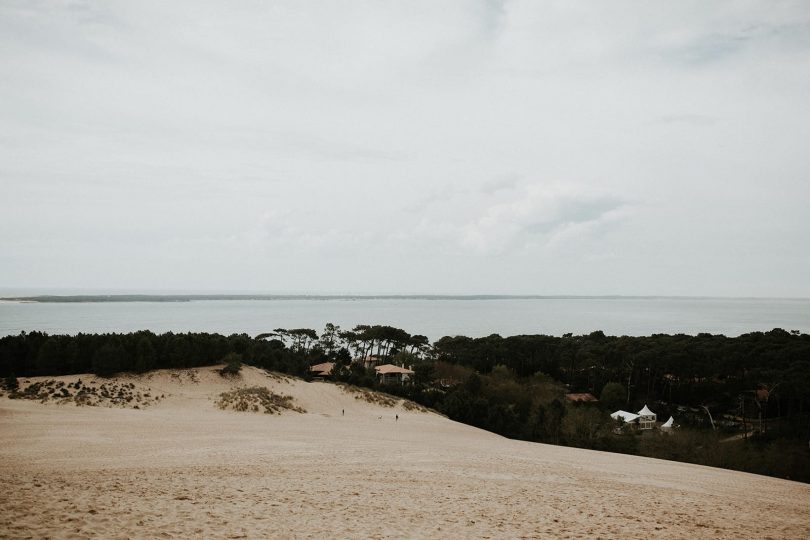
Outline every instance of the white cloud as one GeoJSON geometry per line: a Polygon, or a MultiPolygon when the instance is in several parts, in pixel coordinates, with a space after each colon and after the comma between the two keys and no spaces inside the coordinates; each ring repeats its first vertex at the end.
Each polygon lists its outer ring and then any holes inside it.
{"type": "Polygon", "coordinates": [[[218,2],[0,2],[0,282],[5,286],[59,285],[158,288],[168,279],[199,289],[325,290],[432,292],[530,292],[567,293],[809,295],[810,256],[799,251],[810,225],[803,203],[810,197],[806,140],[810,139],[810,31],[810,15],[803,1],[689,2],[640,4],[636,2],[459,2],[288,2],[227,4],[218,2]],[[755,264],[740,253],[750,253],[770,264],[755,264]]]}
{"type": "Polygon", "coordinates": [[[455,214],[442,205],[433,212],[444,217],[438,222],[423,221],[411,232],[425,244],[440,242],[446,247],[455,251],[466,252],[481,256],[496,255],[515,251],[540,250],[560,244],[562,240],[573,241],[580,237],[598,234],[600,224],[615,221],[626,213],[621,210],[629,204],[613,195],[573,183],[534,183],[518,186],[511,182],[493,191],[492,184],[486,184],[479,193],[467,194],[463,202],[469,207],[479,207],[468,219],[448,220],[455,214]],[[501,201],[492,203],[492,193],[506,191],[501,201]]]}

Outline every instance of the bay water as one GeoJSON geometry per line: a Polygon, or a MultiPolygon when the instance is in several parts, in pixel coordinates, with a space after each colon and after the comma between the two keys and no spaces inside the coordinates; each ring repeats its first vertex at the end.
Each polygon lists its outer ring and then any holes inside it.
{"type": "Polygon", "coordinates": [[[185,302],[107,302],[73,303],[0,302],[0,336],[36,331],[58,334],[125,332],[147,329],[156,332],[203,332],[259,334],[277,328],[312,328],[320,331],[328,321],[347,329],[359,324],[387,324],[435,340],[446,335],[464,335],[476,337],[497,333],[502,335],[533,334],[561,335],[565,333],[584,334],[600,329],[609,335],[643,336],[658,333],[676,333],[695,334],[703,332],[734,336],[753,331],[766,331],[776,328],[810,333],[810,299],[784,299],[633,297],[500,298],[492,299],[368,298],[320,298],[314,299],[231,300],[197,300],[185,302]]]}

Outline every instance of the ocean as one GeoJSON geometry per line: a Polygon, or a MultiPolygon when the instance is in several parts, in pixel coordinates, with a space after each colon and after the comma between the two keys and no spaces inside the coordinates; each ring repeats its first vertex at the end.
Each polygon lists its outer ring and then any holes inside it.
{"type": "Polygon", "coordinates": [[[431,298],[318,298],[309,299],[235,300],[198,300],[186,302],[123,302],[55,303],[0,302],[0,336],[32,331],[73,334],[80,333],[127,332],[146,329],[156,332],[203,332],[259,334],[277,328],[312,328],[320,331],[328,321],[347,329],[359,324],[387,324],[435,340],[446,335],[484,336],[495,333],[502,335],[533,334],[561,335],[565,333],[586,334],[599,329],[609,335],[643,336],[658,333],[676,333],[695,334],[703,332],[734,336],[754,331],[766,331],[776,328],[810,333],[810,299],[764,299],[624,297],[506,298],[485,299],[431,298]]]}

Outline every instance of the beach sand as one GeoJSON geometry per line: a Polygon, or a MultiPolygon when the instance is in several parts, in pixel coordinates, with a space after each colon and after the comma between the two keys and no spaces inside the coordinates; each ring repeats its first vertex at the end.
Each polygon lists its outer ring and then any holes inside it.
{"type": "MultiPolygon", "coordinates": [[[[67,405],[0,397],[0,538],[265,538],[320,538],[327,537],[400,538],[810,538],[810,485],[760,476],[660,460],[514,441],[448,420],[440,415],[372,404],[332,384],[276,377],[246,366],[238,379],[225,379],[211,368],[122,377],[115,381],[162,398],[141,409],[67,405]],[[307,413],[287,412],[278,415],[220,410],[214,405],[218,394],[234,387],[260,385],[291,396],[307,413]]],[[[103,383],[83,375],[85,385],[103,383]]],[[[70,383],[79,377],[50,378],[70,383]]]]}

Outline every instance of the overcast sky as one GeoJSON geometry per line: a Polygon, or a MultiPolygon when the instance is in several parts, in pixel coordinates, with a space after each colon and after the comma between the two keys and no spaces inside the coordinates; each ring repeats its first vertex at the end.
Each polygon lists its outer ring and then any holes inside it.
{"type": "Polygon", "coordinates": [[[708,2],[369,1],[165,2],[45,2],[0,0],[0,283],[1,287],[340,293],[471,293],[810,296],[810,3],[806,1],[708,2]]]}

